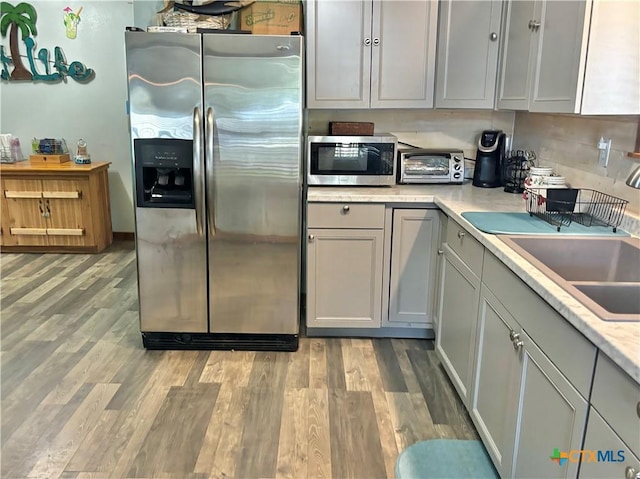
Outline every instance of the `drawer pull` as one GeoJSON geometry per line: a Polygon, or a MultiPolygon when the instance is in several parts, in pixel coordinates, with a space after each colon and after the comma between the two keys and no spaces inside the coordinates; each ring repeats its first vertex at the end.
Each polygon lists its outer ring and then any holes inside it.
{"type": "Polygon", "coordinates": [[[80,228],[48,228],[46,231],[47,235],[56,236],[83,236],[85,231],[84,229],[80,228]]]}
{"type": "Polygon", "coordinates": [[[71,199],[79,199],[83,196],[81,191],[43,191],[41,195],[45,198],[50,198],[71,199]]]}
{"type": "Polygon", "coordinates": [[[459,239],[461,239],[465,236],[465,232],[461,231],[458,231],[457,235],[459,239]]]}
{"type": "Polygon", "coordinates": [[[309,234],[308,237],[308,238],[310,242],[314,241],[315,237],[313,234],[309,234]]]}
{"type": "Polygon", "coordinates": [[[345,213],[348,213],[350,211],[350,207],[349,205],[345,205],[342,207],[342,211],[345,213]]]}
{"type": "Polygon", "coordinates": [[[13,191],[5,190],[5,198],[42,198],[42,192],[38,191],[13,191]]]}
{"type": "Polygon", "coordinates": [[[46,236],[47,232],[46,228],[10,228],[10,235],[19,235],[34,236],[32,235],[41,236],[46,236]]]}

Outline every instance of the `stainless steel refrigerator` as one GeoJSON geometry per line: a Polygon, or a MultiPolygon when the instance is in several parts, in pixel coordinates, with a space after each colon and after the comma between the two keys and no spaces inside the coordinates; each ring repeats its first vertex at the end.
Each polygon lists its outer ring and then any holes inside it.
{"type": "Polygon", "coordinates": [[[144,347],[155,349],[209,349],[296,350],[298,345],[302,185],[302,36],[256,36],[252,35],[155,33],[125,32],[131,142],[135,191],[136,246],[141,329],[144,347]]]}

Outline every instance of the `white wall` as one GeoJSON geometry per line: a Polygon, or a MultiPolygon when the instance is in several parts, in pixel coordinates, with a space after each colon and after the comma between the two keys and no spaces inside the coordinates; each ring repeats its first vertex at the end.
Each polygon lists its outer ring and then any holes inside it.
{"type": "MultiPolygon", "coordinates": [[[[74,152],[77,139],[85,138],[93,161],[110,161],[109,175],[113,230],[119,232],[134,232],[134,226],[130,146],[128,123],[126,112],[127,87],[125,70],[124,39],[125,27],[133,24],[133,2],[122,0],[112,1],[88,0],[71,2],[47,1],[30,1],[38,13],[36,44],[36,52],[41,48],[48,49],[52,58],[55,46],[60,46],[64,52],[68,63],[78,61],[95,70],[95,77],[90,83],[80,84],[71,79],[59,83],[0,81],[0,132],[19,136],[25,156],[30,153],[30,139],[46,137],[65,138],[70,149],[74,152]],[[83,6],[77,37],[74,41],[66,38],[62,10],[68,5],[76,11],[83,6]]],[[[8,35],[0,40],[8,53],[9,41],[8,35]]],[[[21,52],[27,56],[23,44],[21,52]]],[[[28,68],[26,57],[23,61],[28,68]]]]}

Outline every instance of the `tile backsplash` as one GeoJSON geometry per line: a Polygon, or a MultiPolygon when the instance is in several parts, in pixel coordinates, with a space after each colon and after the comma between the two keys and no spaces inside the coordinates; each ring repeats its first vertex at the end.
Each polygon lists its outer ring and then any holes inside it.
{"type": "Polygon", "coordinates": [[[316,109],[308,111],[308,131],[310,135],[322,135],[328,133],[328,124],[332,121],[350,121],[371,122],[375,123],[375,132],[390,132],[397,136],[400,141],[424,148],[458,148],[463,150],[466,157],[475,159],[478,137],[482,131],[488,129],[499,129],[510,135],[513,134],[514,112],[483,110],[415,110],[411,109],[357,110],[328,110],[316,109]]]}
{"type": "Polygon", "coordinates": [[[640,191],[626,186],[625,181],[632,169],[640,163],[626,155],[634,149],[639,116],[584,116],[517,112],[515,116],[513,143],[514,148],[531,149],[535,151],[540,165],[553,166],[556,173],[565,176],[572,187],[594,189],[623,198],[629,201],[627,212],[634,216],[640,216],[640,191]],[[599,166],[597,144],[601,136],[612,140],[608,166],[604,168],[599,166]]]}

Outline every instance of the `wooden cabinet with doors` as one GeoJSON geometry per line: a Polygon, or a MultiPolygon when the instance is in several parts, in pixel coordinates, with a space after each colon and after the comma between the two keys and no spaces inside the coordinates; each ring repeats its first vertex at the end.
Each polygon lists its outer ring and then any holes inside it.
{"type": "Polygon", "coordinates": [[[481,1],[455,0],[441,0],[439,16],[436,89],[435,104],[436,108],[460,108],[493,109],[494,105],[501,29],[501,18],[503,2],[499,0],[481,1]]]}
{"type": "Polygon", "coordinates": [[[98,162],[87,165],[78,165],[69,162],[58,165],[40,165],[22,162],[13,164],[5,164],[0,167],[2,195],[0,199],[2,212],[0,242],[3,252],[100,252],[112,243],[112,234],[108,179],[108,162],[98,162]]]}
{"type": "Polygon", "coordinates": [[[307,107],[312,108],[429,108],[433,106],[437,17],[437,1],[396,0],[388,1],[311,0],[307,3],[306,14],[307,46],[307,107]]]}

